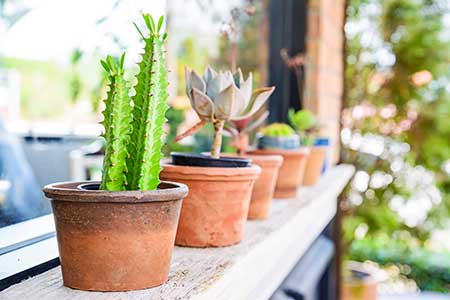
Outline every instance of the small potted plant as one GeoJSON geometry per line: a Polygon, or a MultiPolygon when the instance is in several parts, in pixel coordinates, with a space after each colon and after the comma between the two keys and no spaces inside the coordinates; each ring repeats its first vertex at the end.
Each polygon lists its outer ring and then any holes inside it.
{"type": "Polygon", "coordinates": [[[296,112],[292,109],[288,113],[289,121],[300,136],[301,143],[303,146],[310,147],[311,151],[306,164],[305,174],[303,180],[303,185],[308,186],[314,185],[319,179],[322,172],[325,160],[328,143],[328,139],[324,138],[317,138],[316,134],[319,128],[317,120],[314,114],[308,110],[300,110],[296,112]]]}
{"type": "Polygon", "coordinates": [[[242,239],[244,223],[247,217],[253,185],[261,170],[258,166],[250,164],[250,160],[246,158],[220,155],[223,130],[226,122],[244,120],[259,110],[273,91],[274,87],[257,89],[252,94],[252,81],[251,76],[244,81],[242,73],[218,72],[207,66],[204,76],[200,77],[196,72],[186,69],[186,91],[191,101],[192,106],[200,118],[200,122],[186,133],[181,135],[179,139],[192,133],[208,122],[214,124],[214,136],[210,155],[183,153],[172,153],[172,164],[163,164],[162,178],[166,180],[174,180],[182,182],[189,186],[191,193],[183,203],[176,240],[177,245],[200,247],[217,246],[226,246],[238,243],[242,239]]]}
{"type": "Polygon", "coordinates": [[[273,123],[262,130],[261,135],[258,139],[258,150],[249,151],[250,154],[265,155],[279,155],[283,156],[283,162],[280,168],[274,195],[275,198],[291,198],[296,197],[297,189],[302,183],[307,158],[309,154],[309,148],[301,147],[299,137],[289,125],[280,123],[273,123]]]}
{"type": "Polygon", "coordinates": [[[341,298],[344,300],[358,300],[362,299],[367,300],[376,300],[377,298],[378,291],[377,291],[379,283],[383,281],[386,277],[385,273],[374,266],[369,264],[351,261],[347,261],[344,267],[342,290],[341,298]]]}
{"type": "Polygon", "coordinates": [[[269,114],[267,110],[261,110],[261,111],[246,119],[227,123],[225,128],[232,136],[234,141],[233,145],[237,148],[237,152],[239,156],[250,158],[253,163],[261,167],[261,173],[255,183],[252,193],[248,215],[248,219],[264,219],[268,217],[270,206],[272,200],[279,171],[281,165],[283,160],[283,157],[279,155],[253,155],[247,154],[249,146],[249,134],[253,131],[260,127],[267,118],[269,114]]]}
{"type": "Polygon", "coordinates": [[[145,43],[144,52],[139,66],[140,70],[136,77],[135,95],[130,98],[128,84],[124,78],[124,54],[118,63],[110,56],[101,63],[109,75],[109,89],[105,103],[103,126],[106,145],[101,182],[68,182],[52,184],[44,188],[44,193],[51,201],[55,223],[64,285],[77,289],[101,291],[121,291],[141,289],[160,285],[167,280],[182,199],[187,195],[187,187],[183,184],[159,180],[163,127],[167,105],[167,71],[165,67],[163,45],[167,35],[160,32],[163,20],[162,16],[156,26],[150,15],[142,15],[150,33],[146,36],[137,28],[145,43]]]}

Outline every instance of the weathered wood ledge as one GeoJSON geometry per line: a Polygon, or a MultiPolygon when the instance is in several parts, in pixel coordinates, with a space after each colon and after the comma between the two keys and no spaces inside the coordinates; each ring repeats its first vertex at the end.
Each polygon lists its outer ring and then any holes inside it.
{"type": "Polygon", "coordinates": [[[202,249],[175,247],[168,282],[162,286],[150,289],[130,292],[114,293],[84,292],[71,289],[63,286],[59,267],[24,281],[0,292],[0,300],[34,299],[71,300],[105,299],[110,300],[142,300],[199,299],[203,300],[238,299],[267,300],[292,268],[335,215],[337,206],[337,198],[353,174],[355,168],[350,165],[340,165],[331,168],[323,175],[319,183],[313,187],[299,189],[298,199],[274,200],[269,219],[262,221],[250,221],[246,224],[244,240],[239,244],[231,247],[202,249]]]}

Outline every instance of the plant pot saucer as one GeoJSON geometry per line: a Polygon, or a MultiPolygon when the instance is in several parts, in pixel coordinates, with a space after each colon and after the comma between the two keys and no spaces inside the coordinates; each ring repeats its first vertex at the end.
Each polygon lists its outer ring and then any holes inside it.
{"type": "Polygon", "coordinates": [[[175,152],[171,153],[172,160],[172,164],[180,166],[205,167],[230,168],[242,168],[249,167],[251,163],[250,159],[242,157],[222,156],[219,159],[203,154],[185,153],[175,152]]]}

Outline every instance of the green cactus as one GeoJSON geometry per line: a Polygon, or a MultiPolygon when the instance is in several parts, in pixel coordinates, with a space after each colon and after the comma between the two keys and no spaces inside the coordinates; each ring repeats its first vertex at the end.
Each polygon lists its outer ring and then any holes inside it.
{"type": "Polygon", "coordinates": [[[142,60],[139,64],[140,70],[136,77],[138,83],[134,86],[135,94],[130,100],[126,81],[124,80],[123,55],[118,65],[111,57],[101,62],[109,74],[110,88],[105,102],[104,121],[106,146],[102,182],[100,188],[108,190],[152,190],[157,188],[159,183],[160,163],[162,156],[161,150],[162,146],[163,126],[166,120],[165,115],[167,108],[167,70],[165,66],[163,44],[167,36],[167,33],[160,34],[163,21],[163,16],[159,19],[157,27],[150,15],[144,13],[143,17],[149,31],[149,36],[144,36],[139,27],[135,25],[145,44],[142,60]],[[133,99],[133,106],[130,105],[133,99]]]}
{"type": "Polygon", "coordinates": [[[113,191],[125,190],[127,185],[126,175],[127,171],[126,161],[128,156],[127,144],[129,143],[130,133],[131,112],[132,108],[128,94],[129,90],[125,79],[123,66],[125,54],[123,54],[118,64],[111,56],[107,57],[106,61],[100,61],[109,75],[109,90],[105,101],[105,105],[103,125],[105,129],[104,137],[107,145],[103,165],[103,170],[102,183],[100,188],[113,191]]]}
{"type": "Polygon", "coordinates": [[[147,14],[143,16],[150,33],[147,38],[139,31],[145,43],[144,52],[142,56],[142,60],[139,64],[140,71],[137,75],[137,85],[134,87],[136,92],[132,102],[134,102],[131,141],[128,148],[130,153],[133,153],[128,161],[128,167],[130,171],[128,174],[128,180],[131,189],[148,190],[156,189],[159,183],[159,174],[161,170],[160,163],[162,156],[161,148],[162,148],[163,125],[166,120],[165,113],[168,109],[167,100],[168,95],[167,90],[167,70],[165,66],[163,44],[168,34],[160,35],[160,30],[162,26],[163,17],[159,18],[157,28],[151,16],[147,14]]]}

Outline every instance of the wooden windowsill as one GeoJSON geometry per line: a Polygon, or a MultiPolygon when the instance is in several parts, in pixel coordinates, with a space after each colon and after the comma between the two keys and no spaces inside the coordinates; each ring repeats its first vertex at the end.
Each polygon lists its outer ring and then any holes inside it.
{"type": "Polygon", "coordinates": [[[78,300],[149,299],[153,300],[186,299],[216,300],[225,299],[268,299],[280,284],[292,268],[335,215],[337,206],[337,198],[353,174],[355,168],[350,165],[340,165],[330,168],[315,187],[299,189],[298,199],[278,200],[273,201],[270,217],[266,221],[247,221],[244,240],[239,244],[231,247],[202,249],[175,247],[168,282],[160,287],[132,292],[112,293],[86,292],[75,290],[62,286],[60,266],[10,287],[0,293],[0,299],[5,300],[27,299],[78,300]]]}

